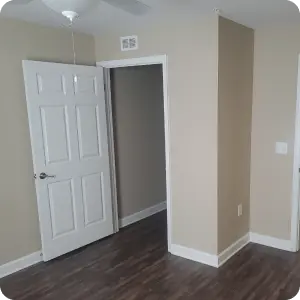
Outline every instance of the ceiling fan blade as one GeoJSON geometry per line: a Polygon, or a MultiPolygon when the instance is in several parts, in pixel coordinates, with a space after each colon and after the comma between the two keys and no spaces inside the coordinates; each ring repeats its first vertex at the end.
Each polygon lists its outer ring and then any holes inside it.
{"type": "Polygon", "coordinates": [[[25,5],[33,1],[34,0],[13,0],[9,2],[9,4],[18,5],[25,5]]]}
{"type": "Polygon", "coordinates": [[[125,11],[134,15],[143,15],[149,12],[151,9],[149,6],[137,0],[101,0],[115,7],[125,11]]]}

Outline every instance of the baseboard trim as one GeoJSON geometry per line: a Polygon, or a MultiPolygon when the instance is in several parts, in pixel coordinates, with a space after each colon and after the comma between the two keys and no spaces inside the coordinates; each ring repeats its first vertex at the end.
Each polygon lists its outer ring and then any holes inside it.
{"type": "Polygon", "coordinates": [[[42,259],[41,252],[39,251],[23,257],[0,266],[0,278],[2,278],[29,267],[42,261],[42,259]]]}
{"type": "Polygon", "coordinates": [[[249,233],[247,233],[247,234],[235,242],[222,252],[218,255],[218,267],[220,267],[223,265],[231,258],[247,245],[250,241],[249,233]]]}
{"type": "Polygon", "coordinates": [[[122,228],[130,225],[134,223],[144,219],[162,211],[167,209],[167,207],[166,202],[163,202],[156,205],[139,212],[119,220],[119,224],[120,228],[122,228]]]}
{"type": "Polygon", "coordinates": [[[251,242],[254,243],[282,250],[293,252],[293,246],[291,240],[284,240],[262,235],[255,233],[247,233],[247,234],[235,242],[221,253],[218,255],[214,255],[186,247],[175,244],[171,245],[171,254],[187,259],[204,264],[217,268],[221,267],[223,265],[231,258],[251,242]]]}
{"type": "Polygon", "coordinates": [[[217,268],[218,266],[218,256],[203,252],[193,249],[179,245],[173,244],[171,246],[171,254],[190,260],[201,263],[207,265],[217,268]]]}
{"type": "Polygon", "coordinates": [[[219,255],[215,255],[200,251],[179,245],[173,244],[171,246],[171,254],[187,259],[207,265],[217,268],[221,267],[224,264],[232,257],[236,254],[247,245],[250,241],[249,234],[247,234],[241,238],[226,249],[221,253],[219,255]]]}
{"type": "Polygon", "coordinates": [[[293,252],[293,246],[291,241],[289,240],[280,239],[268,236],[262,235],[256,233],[250,232],[250,242],[266,246],[282,250],[293,252]]]}

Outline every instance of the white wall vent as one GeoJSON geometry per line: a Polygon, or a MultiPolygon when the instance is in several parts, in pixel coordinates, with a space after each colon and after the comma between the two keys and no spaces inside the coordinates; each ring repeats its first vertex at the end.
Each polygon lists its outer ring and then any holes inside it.
{"type": "Polygon", "coordinates": [[[124,51],[137,50],[138,48],[138,37],[136,36],[125,36],[127,37],[122,37],[120,38],[121,42],[121,50],[124,51]]]}

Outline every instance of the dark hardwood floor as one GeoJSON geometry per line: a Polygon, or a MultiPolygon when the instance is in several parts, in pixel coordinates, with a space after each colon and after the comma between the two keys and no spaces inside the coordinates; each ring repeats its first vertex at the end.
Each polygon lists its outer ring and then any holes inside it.
{"type": "Polygon", "coordinates": [[[216,269],[173,256],[167,253],[166,233],[166,215],[161,213],[124,229],[114,236],[86,247],[48,263],[42,263],[0,280],[0,285],[4,294],[9,298],[15,300],[53,299],[92,300],[188,300],[261,300],[290,299],[295,296],[300,286],[300,254],[289,253],[251,244],[246,247],[220,269],[216,269]]]}

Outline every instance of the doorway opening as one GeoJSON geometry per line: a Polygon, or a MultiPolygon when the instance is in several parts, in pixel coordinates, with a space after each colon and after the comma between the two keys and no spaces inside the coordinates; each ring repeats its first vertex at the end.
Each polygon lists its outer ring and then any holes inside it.
{"type": "Polygon", "coordinates": [[[167,209],[167,225],[168,247],[169,251],[171,244],[171,200],[170,177],[170,138],[168,113],[169,109],[167,87],[167,56],[156,56],[143,58],[101,62],[97,65],[103,67],[105,78],[109,142],[114,220],[114,229],[116,233],[120,229],[152,215],[167,209]]]}

